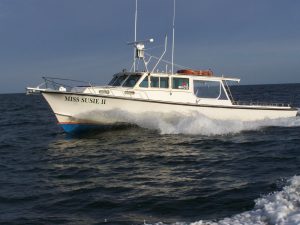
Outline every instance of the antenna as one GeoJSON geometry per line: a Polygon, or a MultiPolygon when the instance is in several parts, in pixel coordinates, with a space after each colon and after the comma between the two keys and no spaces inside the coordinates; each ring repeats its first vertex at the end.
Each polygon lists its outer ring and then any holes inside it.
{"type": "MultiPolygon", "coordinates": [[[[135,25],[134,38],[134,42],[138,41],[137,40],[137,0],[135,2],[135,25]]],[[[134,60],[133,65],[133,70],[135,73],[136,69],[136,51],[134,48],[134,51],[133,62],[134,60]]]]}
{"type": "Polygon", "coordinates": [[[172,61],[171,59],[172,63],[172,67],[171,71],[173,75],[174,69],[174,43],[175,27],[175,9],[176,5],[175,2],[176,4],[175,0],[173,0],[173,28],[172,43],[172,61]]]}
{"type": "Polygon", "coordinates": [[[158,60],[156,64],[153,68],[151,72],[152,73],[153,73],[157,66],[159,64],[163,57],[166,52],[167,48],[167,34],[165,37],[165,48],[161,56],[158,60]]]}

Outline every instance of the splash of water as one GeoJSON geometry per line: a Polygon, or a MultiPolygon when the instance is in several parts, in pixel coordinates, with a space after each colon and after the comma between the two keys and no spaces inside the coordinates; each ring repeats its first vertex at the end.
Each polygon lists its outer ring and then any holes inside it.
{"type": "Polygon", "coordinates": [[[121,110],[115,110],[100,112],[94,111],[76,116],[83,119],[87,118],[94,121],[110,123],[128,123],[137,125],[143,128],[159,130],[161,134],[179,134],[202,135],[222,135],[236,133],[243,131],[254,130],[258,130],[264,127],[275,126],[287,127],[300,126],[300,117],[277,119],[268,119],[257,121],[245,122],[237,120],[218,120],[209,118],[198,112],[191,112],[188,116],[178,113],[156,113],[152,112],[136,114],[131,113],[121,110]]]}
{"type": "MultiPolygon", "coordinates": [[[[282,225],[300,225],[300,176],[293,176],[288,182],[287,186],[284,187],[282,191],[275,192],[255,200],[255,206],[253,210],[241,213],[229,218],[225,218],[216,222],[212,221],[205,221],[201,220],[197,222],[191,223],[189,225],[267,225],[271,224],[282,225]]],[[[173,225],[187,225],[187,223],[178,222],[173,225]]],[[[161,225],[165,224],[160,222],[154,225],[161,225]]]]}
{"type": "Polygon", "coordinates": [[[255,206],[253,210],[236,215],[230,218],[226,218],[217,222],[201,221],[195,222],[190,225],[224,225],[247,224],[251,225],[258,224],[265,225],[269,224],[288,225],[300,225],[300,176],[295,176],[289,180],[288,185],[284,187],[282,191],[277,192],[258,199],[255,202],[255,206]]]}

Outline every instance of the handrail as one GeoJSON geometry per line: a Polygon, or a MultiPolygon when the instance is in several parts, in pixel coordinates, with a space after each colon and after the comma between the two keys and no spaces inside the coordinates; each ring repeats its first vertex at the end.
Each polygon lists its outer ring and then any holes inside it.
{"type": "Polygon", "coordinates": [[[285,107],[291,107],[291,104],[287,103],[276,103],[266,102],[254,101],[248,100],[250,101],[233,101],[233,104],[236,105],[243,105],[260,106],[273,106],[280,107],[278,106],[285,107]]]}
{"type": "Polygon", "coordinates": [[[61,78],[53,77],[42,77],[44,80],[44,84],[47,90],[48,88],[59,89],[62,85],[62,87],[71,89],[74,88],[79,88],[82,86],[78,86],[75,84],[79,84],[81,83],[85,85],[82,87],[88,87],[92,92],[96,93],[94,89],[92,84],[90,82],[82,81],[78,80],[61,78]],[[68,82],[72,82],[75,83],[74,85],[70,84],[68,84],[68,82]]]}
{"type": "Polygon", "coordinates": [[[226,91],[229,98],[232,102],[233,105],[234,103],[235,102],[232,94],[229,86],[226,80],[223,81],[223,82],[225,90],[226,91]]]}
{"type": "Polygon", "coordinates": [[[70,81],[75,82],[86,83],[90,83],[86,81],[76,80],[63,78],[53,77],[42,77],[45,81],[45,79],[51,81],[51,79],[54,80],[59,80],[70,81]]]}

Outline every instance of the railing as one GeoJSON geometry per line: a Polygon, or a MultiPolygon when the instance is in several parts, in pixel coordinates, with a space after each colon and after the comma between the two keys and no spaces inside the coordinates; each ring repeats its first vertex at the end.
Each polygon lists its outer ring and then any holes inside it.
{"type": "Polygon", "coordinates": [[[89,82],[77,80],[60,78],[52,77],[43,77],[44,81],[44,83],[43,84],[46,89],[54,90],[67,91],[78,92],[82,92],[83,89],[87,88],[91,88],[93,92],[95,92],[91,83],[89,82]]]}
{"type": "Polygon", "coordinates": [[[232,94],[229,86],[226,80],[224,80],[223,83],[228,96],[232,103],[234,104],[234,102],[235,102],[232,94]]]}
{"type": "Polygon", "coordinates": [[[232,101],[233,105],[241,105],[248,106],[246,105],[251,106],[266,106],[283,107],[291,107],[291,104],[283,103],[271,103],[267,102],[253,101],[232,101]]]}

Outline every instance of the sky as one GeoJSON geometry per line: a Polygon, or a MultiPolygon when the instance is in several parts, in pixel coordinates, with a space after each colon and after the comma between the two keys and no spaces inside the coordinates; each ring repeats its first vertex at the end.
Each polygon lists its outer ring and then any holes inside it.
{"type": "MultiPolygon", "coordinates": [[[[126,43],[134,40],[134,20],[135,0],[0,0],[0,93],[19,93],[24,92],[26,86],[35,86],[42,82],[42,76],[51,76],[90,81],[94,84],[106,84],[114,74],[125,68],[129,70],[132,64],[133,49],[126,43]]],[[[300,1],[295,0],[176,0],[175,41],[174,63],[195,69],[213,69],[214,74],[240,78],[242,84],[296,83],[300,83],[300,1]]],[[[155,42],[148,46],[151,54],[159,56],[163,50],[164,36],[168,35],[168,50],[165,60],[171,60],[173,0],[138,0],[138,40],[154,38],[155,42]]]]}

